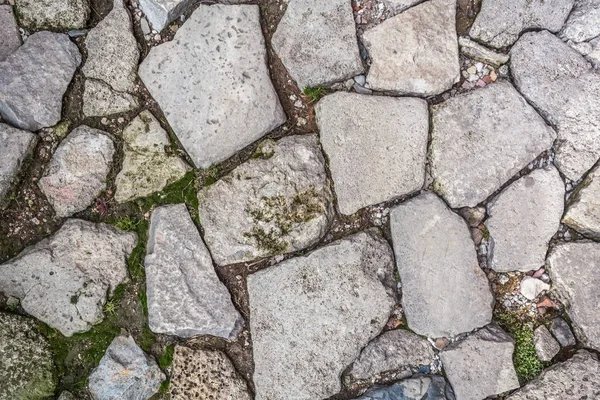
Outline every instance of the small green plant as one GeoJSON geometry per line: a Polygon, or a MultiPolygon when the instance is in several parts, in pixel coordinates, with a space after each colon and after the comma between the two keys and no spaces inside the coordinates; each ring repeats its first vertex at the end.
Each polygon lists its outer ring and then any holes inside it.
{"type": "Polygon", "coordinates": [[[126,216],[114,222],[114,225],[118,228],[125,231],[134,231],[136,230],[139,223],[140,222],[136,219],[129,216],[126,216]]]}
{"type": "Polygon", "coordinates": [[[490,236],[490,233],[488,229],[484,226],[483,230],[482,231],[482,235],[483,239],[488,240],[489,240],[490,236]]]}
{"type": "Polygon", "coordinates": [[[327,94],[327,92],[325,88],[318,86],[316,87],[306,86],[302,93],[307,97],[310,99],[310,103],[314,103],[327,94]]]}
{"type": "Polygon", "coordinates": [[[116,314],[117,306],[118,308],[118,303],[116,300],[112,299],[108,301],[107,301],[103,308],[103,310],[105,314],[114,315],[116,314]]]}

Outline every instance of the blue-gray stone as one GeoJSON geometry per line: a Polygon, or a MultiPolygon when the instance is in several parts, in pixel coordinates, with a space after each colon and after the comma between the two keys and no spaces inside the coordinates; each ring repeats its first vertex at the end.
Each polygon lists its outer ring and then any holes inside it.
{"type": "Polygon", "coordinates": [[[436,376],[423,376],[421,377],[407,379],[396,383],[390,386],[382,387],[376,387],[369,390],[354,400],[453,400],[454,396],[451,388],[442,377],[436,376]]]}

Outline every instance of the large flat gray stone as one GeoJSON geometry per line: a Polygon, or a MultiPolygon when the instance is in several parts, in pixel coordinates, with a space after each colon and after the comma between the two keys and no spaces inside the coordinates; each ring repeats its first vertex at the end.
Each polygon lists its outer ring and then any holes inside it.
{"type": "Polygon", "coordinates": [[[141,9],[154,29],[160,32],[162,30],[171,22],[178,18],[189,10],[196,2],[192,0],[140,0],[139,3],[141,9]]]}
{"type": "Polygon", "coordinates": [[[596,165],[588,174],[584,180],[579,184],[574,193],[570,198],[567,205],[567,210],[562,220],[563,223],[582,234],[593,239],[600,240],[600,167],[596,165]]]}
{"type": "Polygon", "coordinates": [[[453,208],[468,206],[472,208],[487,198],[541,153],[552,146],[556,134],[516,90],[509,82],[497,82],[485,88],[454,97],[434,107],[432,119],[433,126],[430,150],[431,173],[434,179],[434,188],[449,204],[453,208]]]}
{"type": "Polygon", "coordinates": [[[82,29],[86,27],[86,23],[90,15],[90,4],[89,0],[16,0],[15,4],[20,25],[24,28],[30,31],[44,30],[65,31],[75,29],[82,29]]]}
{"type": "Polygon", "coordinates": [[[600,36],[600,0],[575,0],[575,6],[561,32],[561,35],[567,39],[576,42],[581,42],[590,40],[600,36]]]}
{"type": "Polygon", "coordinates": [[[391,250],[386,241],[372,232],[364,232],[334,242],[307,255],[290,259],[250,275],[247,281],[251,319],[250,324],[255,364],[254,379],[257,400],[289,400],[291,392],[295,400],[308,400],[328,398],[341,390],[340,376],[343,370],[356,359],[361,349],[382,330],[396,302],[393,292],[393,260],[391,250]]]}
{"type": "Polygon", "coordinates": [[[7,4],[5,5],[0,5],[0,61],[21,46],[21,38],[15,18],[12,6],[7,4]]]}
{"type": "Polygon", "coordinates": [[[337,92],[320,100],[315,108],[323,148],[328,157],[340,211],[344,214],[351,214],[366,206],[379,203],[420,190],[424,183],[429,121],[427,104],[424,100],[413,98],[397,98],[378,96],[368,96],[351,93],[337,92]]]}
{"type": "Polygon", "coordinates": [[[6,196],[12,185],[16,176],[19,174],[22,163],[32,152],[38,140],[37,136],[29,132],[17,129],[5,124],[0,123],[0,203],[6,196]]]}
{"type": "Polygon", "coordinates": [[[454,399],[454,397],[447,396],[447,392],[451,392],[450,385],[447,384],[443,377],[437,376],[422,376],[400,381],[390,386],[382,387],[375,387],[368,390],[361,396],[353,400],[439,400],[454,399]]]}
{"type": "Polygon", "coordinates": [[[409,328],[419,334],[434,338],[441,337],[449,337],[481,327],[489,323],[492,315],[493,298],[486,275],[479,267],[474,245],[465,222],[462,218],[447,208],[443,201],[431,192],[426,192],[391,209],[390,217],[391,231],[397,267],[402,283],[402,302],[409,328]]]}
{"type": "Polygon", "coordinates": [[[177,32],[173,40],[153,48],[140,66],[139,75],[164,112],[172,128],[197,167],[207,168],[216,163],[223,161],[283,123],[286,118],[269,76],[264,40],[260,25],[259,8],[255,5],[201,5],[177,32]]]}

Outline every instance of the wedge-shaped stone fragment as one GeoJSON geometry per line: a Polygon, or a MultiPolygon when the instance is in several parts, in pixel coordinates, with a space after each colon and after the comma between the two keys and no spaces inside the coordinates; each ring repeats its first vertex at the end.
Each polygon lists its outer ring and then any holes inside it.
{"type": "Polygon", "coordinates": [[[449,337],[481,327],[491,321],[493,300],[488,281],[478,264],[475,248],[465,221],[446,207],[443,201],[431,192],[425,192],[419,196],[393,208],[390,214],[391,231],[398,271],[402,282],[402,302],[409,328],[419,334],[435,338],[440,337],[449,337]]]}
{"type": "Polygon", "coordinates": [[[345,0],[332,0],[324,2],[316,0],[292,0],[287,3],[287,8],[283,17],[279,23],[272,39],[272,45],[275,51],[298,86],[302,90],[308,86],[312,87],[331,84],[359,74],[363,72],[363,67],[358,48],[355,23],[350,3],[345,0]]]}
{"type": "Polygon", "coordinates": [[[307,255],[290,259],[250,275],[247,281],[251,319],[250,323],[253,345],[255,367],[254,376],[257,400],[289,400],[291,392],[295,400],[307,400],[328,398],[341,390],[340,376],[343,370],[357,358],[362,348],[382,330],[395,304],[392,252],[387,242],[373,232],[363,232],[334,242],[307,255]]]}
{"type": "Polygon", "coordinates": [[[563,28],[561,35],[567,39],[576,42],[581,42],[590,40],[600,36],[600,0],[576,0],[575,6],[563,28]]]}
{"type": "Polygon", "coordinates": [[[546,326],[542,325],[534,330],[534,345],[538,358],[542,361],[546,362],[551,361],[554,356],[560,351],[560,345],[554,338],[551,334],[546,326]]]}
{"type": "Polygon", "coordinates": [[[139,106],[137,99],[131,94],[123,92],[117,92],[113,90],[106,84],[100,81],[92,79],[86,79],[84,86],[83,99],[83,112],[86,117],[102,116],[106,116],[114,114],[127,112],[136,108],[139,106]]]}
{"type": "Polygon", "coordinates": [[[569,200],[566,213],[563,218],[562,222],[582,234],[596,240],[600,240],[600,166],[595,166],[588,174],[584,180],[576,189],[576,190],[569,200]]]}
{"type": "Polygon", "coordinates": [[[442,376],[422,376],[400,381],[390,386],[382,387],[377,386],[370,389],[361,396],[353,400],[446,400],[454,399],[454,396],[446,396],[453,391],[442,376]]]}
{"type": "Polygon", "coordinates": [[[21,38],[15,18],[12,6],[8,4],[4,5],[0,5],[0,61],[13,52],[21,46],[21,38]]]}
{"type": "Polygon", "coordinates": [[[397,98],[378,96],[369,96],[339,92],[321,99],[315,109],[323,148],[328,157],[340,211],[345,214],[351,214],[366,206],[379,203],[420,190],[424,183],[429,121],[427,104],[424,100],[413,98],[397,98]],[[356,112],[357,109],[370,111],[366,112],[356,112]]]}
{"type": "Polygon", "coordinates": [[[550,328],[551,333],[556,339],[562,347],[575,346],[576,344],[576,339],[573,334],[570,328],[568,323],[561,317],[553,318],[550,328]]]}
{"type": "Polygon", "coordinates": [[[512,359],[514,348],[514,340],[496,324],[491,324],[464,339],[452,344],[442,351],[440,355],[446,375],[455,392],[457,400],[480,400],[518,388],[519,382],[514,368],[512,359]]]}
{"type": "Polygon", "coordinates": [[[31,35],[22,46],[7,56],[0,64],[0,115],[9,123],[19,128],[31,131],[36,131],[43,127],[48,127],[56,124],[61,119],[62,98],[75,72],[81,61],[81,56],[76,45],[72,43],[67,35],[43,31],[31,35]]]}
{"type": "Polygon", "coordinates": [[[259,9],[257,5],[217,5],[210,6],[201,5],[177,32],[173,40],[152,49],[140,67],[139,74],[144,83],[161,107],[175,133],[198,168],[205,168],[225,160],[244,147],[255,141],[284,122],[286,118],[269,76],[266,59],[266,50],[259,18],[259,9]]]}
{"type": "Polygon", "coordinates": [[[485,223],[490,235],[490,245],[488,251],[489,266],[498,271],[528,271],[540,268],[544,264],[549,242],[559,228],[560,221],[564,208],[565,185],[556,169],[552,166],[547,169],[538,169],[520,178],[505,189],[493,200],[488,205],[488,218],[485,223]]]}
{"type": "Polygon", "coordinates": [[[363,40],[372,61],[367,80],[372,89],[410,95],[429,96],[441,93],[451,88],[460,78],[459,56],[455,23],[456,0],[431,0],[408,9],[364,33],[363,40]]]}
{"type": "Polygon", "coordinates": [[[37,136],[29,132],[17,129],[5,124],[0,123],[0,204],[9,191],[14,180],[20,171],[21,166],[23,162],[32,152],[38,140],[37,136]]]}
{"type": "Polygon", "coordinates": [[[103,308],[107,295],[112,294],[115,288],[127,278],[127,258],[136,244],[136,234],[127,233],[105,224],[98,224],[76,219],[68,219],[55,234],[26,249],[17,256],[0,266],[0,291],[7,295],[19,298],[25,311],[56,329],[66,336],[70,336],[74,333],[86,331],[103,319],[103,308]]]}
{"type": "Polygon", "coordinates": [[[472,208],[487,198],[541,153],[552,146],[556,134],[515,89],[509,82],[498,82],[485,88],[454,97],[439,105],[433,107],[433,129],[430,149],[431,171],[434,181],[434,188],[449,204],[453,208],[468,206],[472,208]]]}
{"type": "Polygon", "coordinates": [[[171,22],[178,18],[192,8],[196,2],[192,0],[140,0],[139,3],[142,10],[154,29],[160,32],[162,30],[171,22]]]}
{"type": "Polygon", "coordinates": [[[269,140],[262,143],[252,158],[212,185],[205,187],[198,193],[200,221],[204,230],[205,242],[217,264],[224,265],[253,260],[259,258],[296,251],[316,243],[327,231],[333,216],[332,196],[325,170],[325,161],[319,147],[317,135],[290,136],[275,142],[269,140]]]}
{"type": "Polygon", "coordinates": [[[566,177],[572,180],[577,180],[597,162],[600,157],[600,142],[598,135],[600,128],[600,74],[592,70],[592,66],[574,49],[547,31],[530,32],[523,35],[511,50],[511,72],[518,89],[557,130],[558,136],[558,147],[555,158],[555,164],[566,177]]]}

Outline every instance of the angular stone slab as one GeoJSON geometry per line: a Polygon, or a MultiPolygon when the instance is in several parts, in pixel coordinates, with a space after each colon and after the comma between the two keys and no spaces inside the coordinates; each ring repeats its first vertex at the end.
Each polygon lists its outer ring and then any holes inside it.
{"type": "Polygon", "coordinates": [[[600,284],[600,277],[594,267],[600,264],[600,243],[575,242],[559,244],[552,248],[547,260],[550,276],[553,282],[554,289],[565,305],[578,337],[583,344],[600,351],[600,310],[598,306],[600,299],[600,292],[598,288],[600,284]]]}
{"type": "Polygon", "coordinates": [[[90,15],[90,7],[89,0],[16,0],[16,9],[20,25],[24,28],[30,31],[44,30],[65,31],[76,29],[85,29],[87,21],[90,15]]]}
{"type": "Polygon", "coordinates": [[[455,392],[457,400],[479,400],[518,388],[519,382],[513,364],[512,357],[514,349],[514,340],[496,324],[491,324],[462,340],[452,344],[442,351],[440,355],[446,375],[455,392]]]}
{"type": "Polygon", "coordinates": [[[397,98],[378,96],[368,96],[351,93],[337,92],[324,98],[316,104],[315,109],[323,148],[328,157],[339,207],[341,212],[349,215],[366,206],[379,203],[420,190],[424,183],[429,121],[427,104],[424,100],[413,98],[397,98]]]}
{"type": "Polygon", "coordinates": [[[319,147],[317,135],[289,136],[276,142],[266,141],[262,143],[253,158],[237,167],[228,175],[212,185],[203,188],[198,192],[200,221],[204,230],[204,239],[217,265],[226,265],[299,250],[316,243],[327,231],[333,218],[333,200],[325,170],[325,161],[319,147]]]}
{"type": "Polygon", "coordinates": [[[250,322],[255,365],[254,378],[257,400],[288,400],[291,392],[295,400],[307,400],[328,398],[341,390],[340,376],[343,370],[356,359],[361,349],[382,330],[395,304],[392,252],[386,241],[372,232],[363,232],[334,242],[307,255],[290,259],[250,275],[247,282],[251,318],[250,322]]]}
{"type": "Polygon", "coordinates": [[[480,10],[469,32],[470,36],[476,40],[496,48],[500,48],[512,45],[519,37],[520,33],[526,30],[542,29],[557,32],[562,28],[574,4],[574,0],[483,0],[480,10]]]}
{"type": "Polygon", "coordinates": [[[562,347],[572,346],[576,345],[576,339],[573,334],[567,322],[561,317],[553,318],[550,328],[551,333],[556,339],[562,347]]]}
{"type": "Polygon", "coordinates": [[[149,111],[145,110],[138,115],[123,131],[124,147],[125,156],[122,168],[116,178],[116,187],[115,200],[120,203],[129,201],[161,191],[167,186],[177,181],[183,177],[189,168],[183,160],[175,155],[168,154],[164,149],[170,145],[168,135],[158,121],[149,111]]]}
{"type": "Polygon", "coordinates": [[[196,227],[192,221],[185,204],[178,204],[159,207],[153,211],[152,215],[145,261],[149,327],[153,332],[188,338],[195,335],[211,335],[232,339],[239,332],[243,320],[231,300],[231,295],[221,282],[215,272],[210,255],[204,244],[196,227]]]}
{"type": "Polygon", "coordinates": [[[17,129],[5,124],[0,123],[0,204],[10,189],[15,178],[20,171],[21,166],[23,162],[32,152],[38,140],[37,136],[29,132],[17,129]]]}
{"type": "Polygon", "coordinates": [[[559,228],[560,222],[564,209],[565,185],[556,169],[552,166],[547,169],[537,169],[515,181],[498,195],[488,206],[488,218],[485,223],[490,235],[490,245],[488,252],[489,265],[495,270],[504,272],[511,271],[527,271],[538,269],[543,266],[550,241],[559,228]]]}
{"type": "Polygon", "coordinates": [[[70,336],[74,333],[86,331],[103,319],[103,307],[107,294],[112,294],[115,288],[127,278],[127,258],[135,246],[137,241],[135,233],[126,233],[106,224],[98,224],[76,219],[68,219],[55,234],[26,249],[17,256],[0,266],[0,292],[21,299],[21,305],[26,312],[58,330],[65,336],[70,336]]]}
{"type": "Polygon", "coordinates": [[[160,32],[162,30],[170,23],[188,11],[196,3],[192,0],[140,0],[139,3],[141,9],[150,23],[155,30],[160,32]]]}
{"type": "Polygon", "coordinates": [[[0,5],[0,61],[13,52],[21,46],[21,38],[15,18],[12,6],[8,5],[0,5]]]}
{"type": "Polygon", "coordinates": [[[559,352],[561,348],[558,342],[554,338],[551,334],[546,326],[542,325],[534,330],[534,345],[538,358],[542,361],[546,362],[551,361],[554,356],[559,352]]]}
{"type": "Polygon", "coordinates": [[[592,399],[597,397],[600,390],[600,363],[597,356],[585,350],[579,350],[572,358],[564,362],[556,364],[546,370],[538,377],[513,394],[508,396],[506,400],[548,400],[552,399],[569,400],[592,399]]]}
{"type": "Polygon", "coordinates": [[[580,183],[573,195],[569,200],[566,212],[562,220],[562,222],[578,232],[593,239],[600,240],[600,167],[596,166],[589,172],[584,181],[580,183]]]}
{"type": "Polygon", "coordinates": [[[286,118],[270,79],[266,61],[266,50],[260,25],[258,5],[220,5],[211,6],[201,5],[177,32],[173,40],[153,48],[140,66],[139,75],[152,95],[162,108],[169,123],[197,167],[204,168],[225,160],[283,123],[286,118]]]}
{"type": "Polygon", "coordinates": [[[597,136],[600,129],[600,75],[592,70],[592,66],[580,54],[565,43],[547,31],[541,32],[530,32],[523,35],[511,50],[511,72],[518,89],[557,130],[559,143],[555,158],[555,164],[566,177],[572,180],[577,180],[596,163],[600,156],[600,141],[597,136]]]}
{"type": "Polygon", "coordinates": [[[454,396],[447,396],[447,393],[452,391],[450,387],[446,382],[443,377],[437,376],[422,376],[420,377],[403,380],[387,387],[375,387],[367,391],[361,396],[353,400],[446,400],[454,399],[454,396]]]}
{"type": "Polygon", "coordinates": [[[246,383],[236,370],[229,358],[222,351],[200,350],[194,350],[179,345],[175,347],[169,388],[172,400],[208,399],[252,400],[246,383]]]}
{"type": "Polygon", "coordinates": [[[51,160],[47,165],[43,176],[38,183],[39,187],[46,196],[59,217],[68,217],[77,212],[85,210],[102,191],[106,189],[106,179],[110,170],[115,149],[113,141],[105,132],[82,125],[74,130],[60,143],[51,160]]]}
{"type": "Polygon", "coordinates": [[[456,0],[430,0],[407,10],[369,30],[363,34],[363,42],[368,51],[372,61],[366,81],[372,89],[392,92],[396,94],[406,95],[429,96],[438,94],[450,89],[460,78],[459,58],[455,20],[456,0]]]}
{"type": "Polygon", "coordinates": [[[53,397],[56,384],[55,367],[53,361],[53,356],[50,345],[45,337],[41,335],[35,320],[16,315],[0,312],[0,372],[0,379],[2,383],[0,387],[0,399],[24,399],[39,400],[53,397]]]}
{"type": "Polygon", "coordinates": [[[486,275],[479,267],[475,250],[468,228],[464,220],[447,208],[443,201],[431,192],[426,192],[391,209],[390,217],[391,231],[397,267],[402,283],[402,302],[409,328],[418,334],[434,338],[441,337],[451,337],[483,326],[491,322],[493,298],[486,275]]]}
{"type": "Polygon", "coordinates": [[[61,119],[62,98],[75,72],[81,61],[81,56],[76,45],[70,41],[67,35],[43,31],[31,35],[22,46],[7,56],[0,64],[0,114],[4,120],[16,127],[31,131],[35,131],[41,128],[55,125],[61,119]]]}
{"type": "Polygon", "coordinates": [[[590,40],[600,36],[600,0],[577,0],[574,8],[560,34],[567,39],[576,42],[581,42],[590,40]]]}
{"type": "Polygon", "coordinates": [[[148,399],[158,392],[161,384],[166,378],[154,359],[150,356],[146,355],[130,336],[118,336],[110,344],[96,369],[89,375],[88,387],[94,399],[99,400],[128,399],[148,399]]]}
{"type": "Polygon", "coordinates": [[[344,80],[360,74],[364,70],[357,43],[356,30],[351,4],[345,0],[332,0],[325,2],[317,0],[291,0],[288,4],[284,15],[278,25],[272,39],[272,46],[291,76],[296,82],[301,91],[306,87],[327,86],[338,81],[344,80]]]}
{"type": "Polygon", "coordinates": [[[127,112],[136,108],[139,106],[137,98],[128,93],[114,91],[106,84],[101,81],[90,79],[86,79],[84,85],[83,100],[83,112],[86,117],[103,116],[107,116],[119,113],[127,112]]]}
{"type": "Polygon", "coordinates": [[[458,42],[462,53],[471,58],[477,60],[497,66],[507,63],[509,59],[508,55],[491,50],[484,46],[466,37],[459,37],[458,42]]]}
{"type": "Polygon", "coordinates": [[[541,153],[552,146],[556,134],[515,89],[509,82],[497,82],[485,88],[454,97],[432,108],[433,128],[430,150],[431,172],[434,179],[434,189],[454,208],[467,206],[474,207],[488,197],[541,153]]]}

